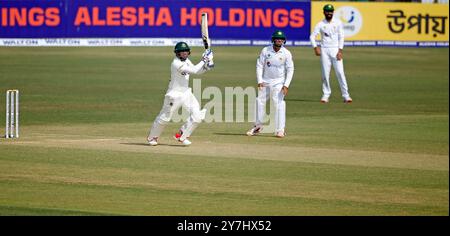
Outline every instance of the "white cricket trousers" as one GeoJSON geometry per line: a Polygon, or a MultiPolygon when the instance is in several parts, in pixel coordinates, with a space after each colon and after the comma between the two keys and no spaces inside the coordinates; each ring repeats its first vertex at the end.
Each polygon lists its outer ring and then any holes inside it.
{"type": "Polygon", "coordinates": [[[199,103],[195,97],[192,93],[190,89],[189,89],[184,92],[170,92],[165,95],[164,103],[162,108],[159,114],[155,120],[153,124],[149,134],[149,138],[158,137],[161,135],[167,123],[169,123],[174,113],[177,112],[180,107],[182,107],[188,111],[189,115],[187,120],[180,129],[183,133],[180,140],[183,140],[190,136],[197,127],[205,117],[205,111],[201,111],[199,103]]]}
{"type": "Polygon", "coordinates": [[[274,85],[267,85],[261,89],[258,89],[258,96],[256,99],[256,112],[255,126],[262,126],[264,122],[264,118],[266,114],[266,104],[269,98],[270,98],[273,103],[274,107],[275,129],[275,133],[277,132],[284,131],[286,118],[286,104],[284,100],[284,95],[281,90],[282,90],[283,84],[278,84],[274,85]]]}
{"type": "Polygon", "coordinates": [[[341,92],[343,98],[346,99],[350,97],[348,90],[348,86],[344,72],[343,59],[337,60],[336,56],[339,50],[338,48],[321,48],[321,53],[322,75],[322,82],[323,98],[329,99],[331,93],[330,78],[331,66],[333,66],[337,77],[341,92]]]}

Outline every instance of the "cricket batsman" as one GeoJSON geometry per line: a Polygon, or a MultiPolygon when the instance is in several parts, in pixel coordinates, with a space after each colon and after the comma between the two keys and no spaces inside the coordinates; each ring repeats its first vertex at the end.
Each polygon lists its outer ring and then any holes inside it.
{"type": "Polygon", "coordinates": [[[323,8],[323,12],[325,19],[317,23],[310,37],[310,41],[316,55],[321,57],[322,71],[322,88],[323,94],[320,103],[328,103],[331,93],[330,78],[331,66],[333,66],[339,83],[342,96],[345,103],[351,103],[352,99],[350,96],[346,79],[344,72],[343,60],[344,32],[342,22],[333,18],[334,8],[331,4],[326,4],[323,8]],[[321,47],[319,48],[315,40],[319,32],[321,36],[321,47]]]}
{"type": "Polygon", "coordinates": [[[248,136],[254,136],[261,132],[262,129],[263,119],[266,112],[265,107],[267,101],[270,97],[274,105],[275,115],[275,133],[276,137],[283,138],[285,135],[286,105],[284,98],[288,93],[288,89],[293,77],[294,71],[294,65],[291,52],[283,46],[286,42],[285,34],[281,30],[276,30],[272,35],[272,45],[263,48],[256,63],[256,74],[258,86],[258,96],[256,99],[256,117],[254,127],[250,129],[247,133],[248,136]]]}
{"type": "Polygon", "coordinates": [[[173,137],[187,147],[191,143],[188,139],[193,132],[205,117],[206,113],[206,110],[200,110],[200,105],[189,87],[189,78],[190,74],[201,74],[213,68],[207,65],[213,58],[213,54],[211,50],[205,50],[201,60],[198,64],[194,65],[189,59],[191,51],[187,43],[183,42],[180,42],[176,44],[174,49],[175,57],[172,62],[171,67],[171,78],[167,92],[166,92],[163,106],[159,114],[155,119],[147,138],[148,143],[152,146],[156,146],[158,144],[158,140],[164,129],[167,123],[169,123],[174,113],[177,112],[180,107],[184,107],[188,111],[189,115],[188,119],[177,134],[173,137]]]}

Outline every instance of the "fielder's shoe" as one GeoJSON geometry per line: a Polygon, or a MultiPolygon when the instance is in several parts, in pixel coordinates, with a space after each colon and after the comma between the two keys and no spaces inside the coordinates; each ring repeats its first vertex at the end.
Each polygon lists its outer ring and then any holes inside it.
{"type": "Polygon", "coordinates": [[[151,137],[153,138],[148,137],[147,140],[149,144],[149,145],[154,146],[158,145],[158,137],[151,137]]]}
{"type": "Polygon", "coordinates": [[[325,97],[322,97],[320,101],[321,103],[325,103],[324,104],[329,102],[329,99],[325,97]]]}
{"type": "Polygon", "coordinates": [[[281,138],[285,137],[286,134],[284,130],[280,130],[282,131],[279,131],[276,133],[276,137],[281,138]]]}
{"type": "Polygon", "coordinates": [[[344,99],[344,103],[352,103],[352,98],[349,97],[344,99]]]}
{"type": "Polygon", "coordinates": [[[247,134],[246,132],[247,136],[252,136],[256,135],[260,133],[262,129],[262,127],[258,126],[254,126],[253,128],[248,131],[247,130],[247,134]]]}

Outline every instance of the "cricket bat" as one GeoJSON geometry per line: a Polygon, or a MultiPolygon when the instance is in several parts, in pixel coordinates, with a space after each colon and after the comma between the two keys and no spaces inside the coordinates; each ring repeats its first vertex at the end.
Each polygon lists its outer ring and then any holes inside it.
{"type": "Polygon", "coordinates": [[[206,13],[202,13],[201,20],[201,28],[202,38],[204,45],[205,49],[209,49],[211,45],[210,42],[209,34],[208,29],[208,14],[206,13]]]}
{"type": "MultiPolygon", "coordinates": [[[[208,26],[208,14],[206,13],[202,13],[201,20],[201,29],[202,39],[204,44],[204,48],[212,53],[210,48],[211,46],[211,42],[209,37],[208,26]]],[[[214,63],[213,60],[210,60],[207,66],[211,68],[214,67],[214,63]]]]}

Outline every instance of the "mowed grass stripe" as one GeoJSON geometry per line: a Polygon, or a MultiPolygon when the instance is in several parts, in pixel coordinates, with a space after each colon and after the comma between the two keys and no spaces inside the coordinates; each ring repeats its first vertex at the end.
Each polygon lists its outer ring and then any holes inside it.
{"type": "MultiPolygon", "coordinates": [[[[317,199],[309,197],[291,197],[247,195],[223,192],[216,193],[179,190],[167,190],[129,187],[105,186],[89,186],[77,184],[39,183],[29,183],[13,182],[14,188],[9,188],[8,194],[14,194],[21,197],[8,201],[8,205],[23,209],[32,209],[32,212],[24,212],[27,216],[38,209],[54,210],[56,212],[46,212],[50,215],[72,215],[76,212],[83,211],[85,215],[448,215],[448,210],[440,206],[409,203],[405,204],[391,203],[372,203],[333,199],[317,199]]],[[[0,180],[1,188],[9,187],[0,180]]],[[[5,212],[0,215],[12,215],[5,212]]]]}
{"type": "Polygon", "coordinates": [[[41,208],[29,207],[25,206],[21,207],[13,206],[0,206],[0,216],[108,216],[115,215],[110,213],[104,214],[100,212],[90,212],[78,210],[59,209],[41,208]]]}
{"type": "Polygon", "coordinates": [[[310,122],[310,127],[303,124],[292,132],[299,132],[288,136],[282,140],[275,138],[270,134],[266,134],[256,137],[248,137],[241,131],[246,129],[248,124],[204,124],[198,129],[193,138],[194,145],[188,148],[184,148],[171,138],[171,129],[174,133],[178,128],[179,124],[169,124],[160,140],[160,145],[156,147],[149,147],[145,140],[148,124],[144,123],[129,124],[125,125],[121,124],[64,126],[35,126],[24,130],[25,135],[19,140],[12,140],[0,142],[0,149],[3,145],[72,148],[112,151],[122,151],[143,153],[178,154],[188,153],[195,156],[215,156],[220,157],[315,163],[351,165],[367,167],[389,167],[407,169],[430,170],[448,170],[449,160],[447,155],[428,153],[422,153],[425,147],[413,145],[426,145],[430,148],[442,147],[444,153],[448,147],[443,140],[439,141],[430,136],[396,138],[385,134],[377,129],[367,133],[357,129],[364,129],[364,124],[354,124],[355,131],[348,134],[341,129],[326,131],[318,121],[310,122]],[[322,139],[325,133],[333,134],[333,138],[322,139]],[[418,147],[418,149],[404,150],[408,146],[418,147]],[[435,147],[428,144],[434,141],[435,147]],[[391,140],[388,144],[386,139],[391,140]]]}
{"type": "MultiPolygon", "coordinates": [[[[190,156],[205,157],[212,157],[238,159],[243,159],[266,160],[296,162],[370,167],[392,168],[426,170],[433,170],[448,171],[448,156],[441,155],[411,154],[384,152],[360,151],[326,148],[313,148],[277,146],[272,144],[268,145],[250,144],[245,145],[233,143],[214,143],[205,138],[197,138],[195,146],[187,148],[174,141],[166,143],[162,142],[156,147],[150,147],[140,139],[69,139],[59,140],[51,138],[38,141],[10,142],[10,145],[19,146],[42,147],[55,147],[59,149],[66,148],[75,148],[83,150],[112,151],[138,153],[150,155],[154,154],[165,155],[186,155],[187,152],[190,156]],[[278,156],[273,156],[270,152],[276,148],[278,156]]],[[[268,135],[263,138],[270,138],[268,135]]]]}
{"type": "MultiPolygon", "coordinates": [[[[300,198],[306,201],[333,202],[338,206],[344,202],[348,206],[368,204],[375,208],[392,204],[395,209],[403,205],[401,214],[409,208],[412,214],[420,208],[432,210],[436,214],[442,214],[448,206],[448,171],[430,171],[402,170],[391,168],[365,168],[348,166],[252,160],[242,160],[212,157],[207,158],[182,155],[142,154],[138,153],[85,151],[64,149],[51,153],[58,153],[58,157],[52,157],[47,154],[50,149],[32,148],[33,156],[26,155],[7,158],[2,157],[0,165],[6,171],[1,173],[0,178],[4,185],[1,199],[15,202],[7,196],[24,196],[28,194],[13,192],[21,188],[13,185],[56,185],[61,187],[54,197],[63,196],[65,191],[71,194],[67,187],[76,185],[81,189],[118,188],[126,192],[128,188],[131,194],[141,191],[150,191],[164,199],[165,192],[175,192],[189,199],[190,195],[200,196],[198,201],[219,201],[221,195],[229,196],[236,201],[241,198],[246,205],[245,199],[271,199],[282,202],[287,201],[286,206],[290,205],[292,199],[300,198]]],[[[34,197],[37,204],[46,204],[44,200],[53,190],[40,189],[46,196],[39,202],[39,192],[28,192],[29,197],[34,197]]],[[[270,214],[284,215],[277,205],[267,206],[272,209],[270,214]]],[[[94,200],[90,196],[87,201],[101,201],[106,200],[100,190],[94,200]]],[[[121,196],[108,195],[114,203],[121,196]]],[[[231,210],[227,212],[225,207],[223,214],[232,214],[234,208],[229,206],[231,210]]],[[[354,212],[348,209],[348,214],[361,214],[354,212]]],[[[197,212],[194,208],[185,212],[197,212]]],[[[305,213],[299,209],[295,214],[305,213]]],[[[388,214],[380,209],[379,214],[388,214]]],[[[69,205],[78,201],[83,202],[82,197],[69,205]]],[[[142,211],[138,214],[147,214],[142,211]]]]}

